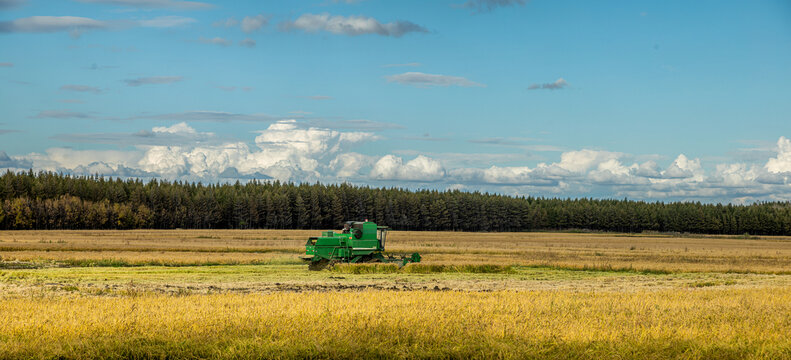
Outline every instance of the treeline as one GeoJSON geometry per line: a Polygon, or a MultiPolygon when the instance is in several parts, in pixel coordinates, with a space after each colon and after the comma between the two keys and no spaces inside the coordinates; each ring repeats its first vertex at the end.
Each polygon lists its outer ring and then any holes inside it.
{"type": "Polygon", "coordinates": [[[148,228],[167,229],[178,228],[293,229],[336,229],[343,221],[368,219],[401,230],[509,231],[582,229],[623,232],[655,231],[718,234],[744,234],[791,235],[791,203],[769,202],[745,206],[683,202],[673,203],[613,200],[514,197],[475,192],[449,191],[413,191],[397,188],[375,188],[345,184],[301,184],[251,181],[245,184],[217,184],[109,179],[97,176],[80,177],[45,172],[7,173],[0,176],[0,229],[125,229],[148,228]]]}

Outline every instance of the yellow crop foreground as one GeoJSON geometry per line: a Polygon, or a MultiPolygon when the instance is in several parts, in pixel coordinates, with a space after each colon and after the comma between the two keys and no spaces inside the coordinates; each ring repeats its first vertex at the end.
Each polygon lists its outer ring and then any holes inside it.
{"type": "Polygon", "coordinates": [[[170,296],[147,293],[124,297],[50,296],[3,299],[0,308],[0,358],[156,358],[163,357],[254,358],[372,358],[381,357],[416,358],[606,358],[641,359],[674,358],[694,359],[791,358],[791,287],[748,289],[684,289],[626,292],[526,291],[467,292],[463,291],[435,291],[281,292],[266,294],[222,294],[170,296]]]}

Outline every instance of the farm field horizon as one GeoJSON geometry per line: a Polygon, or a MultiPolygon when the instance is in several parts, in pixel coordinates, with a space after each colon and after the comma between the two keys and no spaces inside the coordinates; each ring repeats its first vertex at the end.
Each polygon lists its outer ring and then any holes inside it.
{"type": "Polygon", "coordinates": [[[331,270],[309,271],[301,259],[307,237],[319,234],[319,230],[160,230],[92,231],[2,231],[0,240],[0,358],[116,358],[139,357],[284,358],[415,357],[590,358],[613,357],[646,358],[791,358],[791,299],[791,237],[654,234],[531,232],[522,233],[390,232],[388,253],[420,252],[424,261],[400,269],[387,265],[338,265],[331,270]]]}

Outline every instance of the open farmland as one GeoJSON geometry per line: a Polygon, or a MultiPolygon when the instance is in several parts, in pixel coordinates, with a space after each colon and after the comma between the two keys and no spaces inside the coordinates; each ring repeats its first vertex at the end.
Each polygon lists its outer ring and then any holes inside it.
{"type": "Polygon", "coordinates": [[[309,272],[299,259],[306,238],[319,231],[233,230],[125,231],[0,231],[0,358],[185,357],[239,358],[274,357],[353,357],[652,358],[791,358],[791,261],[791,238],[619,234],[601,233],[491,233],[391,232],[387,249],[393,253],[421,252],[424,262],[398,270],[383,266],[339,266],[330,271],[309,272]]]}

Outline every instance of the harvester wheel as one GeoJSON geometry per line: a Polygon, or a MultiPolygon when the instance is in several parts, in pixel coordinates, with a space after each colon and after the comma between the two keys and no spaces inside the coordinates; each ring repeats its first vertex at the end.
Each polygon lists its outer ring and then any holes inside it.
{"type": "Polygon", "coordinates": [[[318,271],[322,270],[328,266],[330,262],[329,260],[325,259],[320,259],[322,260],[314,261],[310,262],[309,266],[309,270],[314,271],[318,271]]]}

